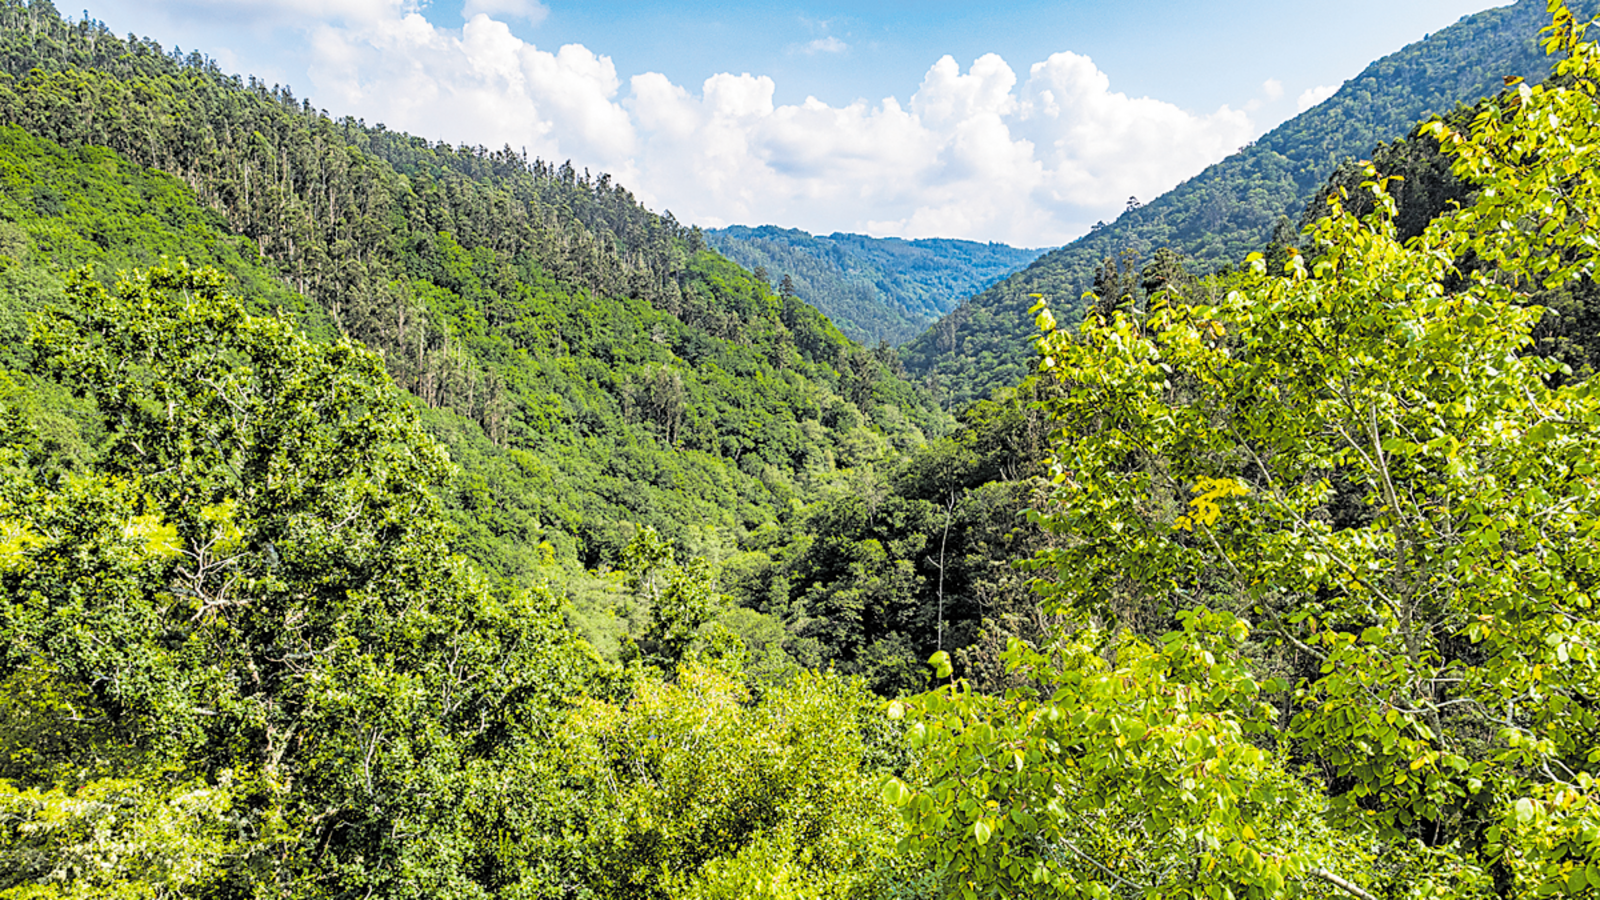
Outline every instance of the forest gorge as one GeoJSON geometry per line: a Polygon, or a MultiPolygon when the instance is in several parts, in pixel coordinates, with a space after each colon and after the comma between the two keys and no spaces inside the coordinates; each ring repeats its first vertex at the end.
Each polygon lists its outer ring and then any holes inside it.
{"type": "MultiPolygon", "coordinates": [[[[32,1],[0,0],[0,898],[1272,898],[1530,897],[1600,894],[1600,396],[1590,385],[1599,355],[1600,49],[1567,5],[1526,0],[1441,32],[1461,53],[1453,100],[1391,103],[1409,118],[1349,160],[1306,150],[1297,224],[1251,232],[1287,201],[1275,192],[1208,247],[1078,244],[1045,255],[963,242],[886,242],[757,228],[708,234],[646,210],[614,179],[501,150],[443,145],[320,112],[289,92],[32,1]],[[989,346],[967,356],[990,305],[1094,252],[1089,293],[1029,292],[1027,365],[989,346]],[[897,351],[887,340],[927,321],[940,280],[971,287],[965,308],[897,351]],[[1502,59],[1470,37],[1541,54],[1539,74],[1477,70],[1502,59]],[[849,336],[800,293],[837,308],[849,336]],[[988,295],[978,282],[1029,265],[988,295]]],[[[1089,237],[1139,228],[1153,202],[1089,237]]]]}

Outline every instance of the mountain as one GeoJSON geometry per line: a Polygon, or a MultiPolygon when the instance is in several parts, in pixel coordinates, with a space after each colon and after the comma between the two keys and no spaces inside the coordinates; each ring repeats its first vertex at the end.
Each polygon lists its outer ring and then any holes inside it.
{"type": "MultiPolygon", "coordinates": [[[[1153,201],[1127,210],[1112,223],[1041,257],[1019,273],[963,302],[957,309],[901,349],[907,371],[933,382],[954,406],[984,395],[996,387],[1015,383],[1033,367],[1031,294],[1042,294],[1062,321],[1074,321],[1081,311],[1081,296],[1093,286],[1097,269],[1110,258],[1124,271],[1141,268],[1154,250],[1167,246],[1179,252],[1190,271],[1205,272],[1240,261],[1247,253],[1265,249],[1274,238],[1289,240],[1309,201],[1343,159],[1368,156],[1377,143],[1403,136],[1419,121],[1499,91],[1508,75],[1540,81],[1550,68],[1535,36],[1550,20],[1543,0],[1519,0],[1517,4],[1472,15],[1367,66],[1331,97],[1153,201]]],[[[1591,12],[1598,4],[1591,1],[1573,7],[1591,12]]]]}
{"type": "MultiPolygon", "coordinates": [[[[47,0],[0,0],[0,898],[637,898],[651,900],[1115,896],[1402,896],[1421,883],[1458,897],[1594,894],[1594,646],[1596,397],[1600,291],[1547,276],[1593,269],[1600,191],[1587,137],[1600,130],[1600,50],[1587,44],[1552,90],[1513,89],[1452,114],[1450,141],[1483,176],[1457,183],[1425,131],[1378,147],[1373,163],[1397,183],[1400,237],[1456,203],[1478,202],[1419,244],[1337,220],[1315,238],[1327,252],[1305,279],[1241,270],[1205,280],[1230,294],[1203,315],[1138,315],[1116,327],[1047,335],[1056,365],[947,416],[897,372],[893,350],[852,344],[821,312],[706,247],[702,233],[644,209],[614,181],[504,151],[450,147],[320,114],[288,93],[58,15],[47,0]]],[[[1101,283],[1180,277],[1169,251],[1101,283]]],[[[1322,192],[1354,188],[1365,173],[1342,163],[1322,192]]]]}
{"type": "Polygon", "coordinates": [[[495,576],[524,584],[620,563],[621,548],[641,529],[652,526],[692,552],[726,556],[744,535],[789,515],[796,496],[834,472],[892,457],[947,429],[947,417],[896,371],[897,357],[853,344],[817,310],[770,287],[705,246],[698,232],[645,209],[614,181],[505,151],[450,146],[320,113],[288,90],[227,74],[198,53],[179,58],[149,39],[121,39],[94,21],[65,22],[47,2],[0,2],[0,146],[9,163],[0,248],[11,261],[0,287],[0,331],[25,335],[22,316],[59,292],[68,269],[87,264],[105,282],[120,268],[150,266],[166,255],[219,266],[259,309],[281,309],[326,340],[346,335],[381,353],[390,379],[410,393],[432,435],[446,446],[459,470],[445,492],[460,550],[495,576]]]}
{"type": "Polygon", "coordinates": [[[799,230],[768,225],[759,227],[735,226],[704,231],[707,243],[734,261],[768,278],[775,287],[787,276],[797,297],[823,311],[847,337],[868,345],[883,341],[897,346],[924,330],[933,321],[952,310],[962,298],[981,291],[1033,261],[1044,251],[1015,248],[1003,244],[944,239],[873,238],[864,235],[836,232],[827,236],[815,236],[799,230]]]}

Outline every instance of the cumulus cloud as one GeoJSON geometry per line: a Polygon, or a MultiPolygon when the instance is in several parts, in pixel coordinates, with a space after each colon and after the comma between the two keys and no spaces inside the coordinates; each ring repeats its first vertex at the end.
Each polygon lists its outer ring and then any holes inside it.
{"type": "Polygon", "coordinates": [[[1263,82],[1262,89],[1264,94],[1269,101],[1275,101],[1281,98],[1284,93],[1284,86],[1278,79],[1270,78],[1263,82]]]}
{"type": "Polygon", "coordinates": [[[1130,195],[1155,196],[1246,142],[1254,135],[1248,114],[1225,107],[1203,116],[1151,98],[1132,98],[1110,89],[1109,80],[1085,55],[1061,53],[1031,67],[1024,79],[999,55],[983,55],[964,70],[951,56],[935,61],[905,104],[894,98],[835,107],[812,98],[795,105],[776,105],[772,79],[747,75],[713,75],[694,93],[655,73],[634,76],[625,106],[632,112],[641,151],[635,160],[644,190],[685,219],[711,225],[776,222],[816,231],[853,230],[909,236],[956,236],[1037,246],[1065,242],[1120,209],[1130,195]]]}
{"type": "MultiPolygon", "coordinates": [[[[1120,211],[1129,196],[1154,197],[1250,140],[1255,130],[1247,111],[1226,106],[1201,115],[1155,99],[1117,92],[1090,58],[1061,52],[1020,72],[996,54],[981,56],[965,68],[949,55],[932,63],[911,96],[834,105],[815,99],[778,104],[774,79],[760,74],[716,73],[698,85],[681,85],[656,72],[620,76],[611,59],[578,44],[543,50],[512,35],[504,17],[537,12],[527,0],[469,0],[470,17],[460,29],[437,27],[397,1],[370,18],[323,23],[309,28],[314,95],[319,105],[435,139],[524,148],[533,155],[612,173],[652,207],[705,226],[773,223],[823,232],[844,230],[886,235],[963,237],[1038,247],[1066,242],[1120,211]]],[[[386,0],[338,0],[350,6],[386,0]]]]}
{"type": "Polygon", "coordinates": [[[1339,85],[1324,85],[1307,89],[1298,96],[1297,103],[1297,112],[1303,112],[1319,104],[1337,92],[1339,85]]]}
{"type": "Polygon", "coordinates": [[[521,19],[533,25],[537,25],[549,15],[549,9],[537,0],[467,0],[463,8],[463,16],[469,20],[480,14],[521,19]]]}
{"type": "Polygon", "coordinates": [[[314,62],[310,72],[319,103],[430,138],[526,148],[529,154],[564,159],[570,156],[626,175],[635,149],[632,122],[617,100],[620,81],[611,60],[574,43],[551,53],[521,41],[505,23],[478,12],[458,31],[436,27],[414,12],[357,29],[322,26],[312,33],[314,62]]]}

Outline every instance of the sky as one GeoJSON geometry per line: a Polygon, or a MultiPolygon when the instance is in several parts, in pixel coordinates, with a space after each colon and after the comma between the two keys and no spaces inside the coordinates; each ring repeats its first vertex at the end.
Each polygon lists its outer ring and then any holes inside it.
{"type": "Polygon", "coordinates": [[[1485,0],[1342,0],[1336,14],[1326,0],[1059,0],[1055,2],[799,2],[762,5],[554,0],[90,0],[85,13],[120,34],[135,33],[215,58],[224,69],[290,87],[321,110],[451,143],[513,148],[615,177],[649,207],[703,227],[774,224],[814,232],[990,240],[1028,247],[1057,246],[1118,215],[1131,196],[1149,201],[1333,92],[1370,62],[1474,12],[1500,4],[1485,0]]]}

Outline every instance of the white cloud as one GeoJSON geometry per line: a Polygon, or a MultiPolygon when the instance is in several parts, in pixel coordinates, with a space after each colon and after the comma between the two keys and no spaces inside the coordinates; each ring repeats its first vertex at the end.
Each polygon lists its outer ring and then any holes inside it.
{"type": "Polygon", "coordinates": [[[513,36],[507,25],[479,12],[458,31],[440,29],[413,13],[358,29],[323,26],[312,33],[315,62],[310,72],[320,105],[355,112],[367,119],[434,139],[526,148],[530,154],[556,159],[572,158],[625,175],[634,146],[634,129],[627,112],[615,101],[620,84],[612,61],[579,45],[566,45],[551,54],[513,36]]]}
{"type": "Polygon", "coordinates": [[[848,49],[848,44],[833,35],[813,40],[804,46],[803,50],[808,54],[825,53],[841,53],[848,49]]]}
{"type": "Polygon", "coordinates": [[[1339,85],[1324,85],[1307,89],[1298,96],[1297,103],[1297,112],[1303,112],[1319,104],[1337,92],[1339,85]]]}
{"type": "Polygon", "coordinates": [[[1263,92],[1269,101],[1275,101],[1281,98],[1284,93],[1284,86],[1278,79],[1270,78],[1263,82],[1262,87],[1263,92]]]}
{"type": "Polygon", "coordinates": [[[1039,246],[1063,243],[1120,212],[1129,195],[1149,200],[1255,137],[1249,113],[1226,106],[1201,115],[1162,101],[1118,93],[1088,56],[1061,52],[1022,71],[992,53],[964,68],[948,55],[932,64],[911,96],[835,106],[816,99],[778,104],[774,79],[760,74],[716,73],[698,85],[680,85],[660,73],[619,74],[611,59],[574,43],[551,52],[520,40],[498,16],[516,13],[512,0],[469,0],[477,11],[457,30],[430,24],[405,0],[335,0],[347,14],[305,27],[313,94],[319,106],[438,140],[525,149],[532,155],[611,173],[652,208],[673,211],[680,220],[706,225],[775,223],[814,231],[957,237],[1039,246]]]}
{"type": "Polygon", "coordinates": [[[477,15],[482,14],[492,17],[506,17],[525,20],[530,24],[537,25],[549,15],[549,9],[538,0],[467,0],[463,8],[463,16],[469,20],[477,15]]]}
{"type": "Polygon", "coordinates": [[[1152,198],[1248,141],[1254,134],[1248,114],[1225,107],[1202,117],[1150,98],[1132,98],[1110,90],[1109,80],[1087,57],[1064,52],[1031,67],[1025,81],[998,55],[982,56],[964,71],[950,56],[934,62],[907,103],[891,98],[836,107],[811,98],[796,105],[774,105],[775,85],[770,78],[725,74],[706,79],[698,95],[653,72],[633,77],[627,106],[639,131],[640,192],[686,220],[708,225],[775,223],[826,232],[837,229],[909,236],[956,236],[1038,246],[1064,242],[1119,211],[1130,195],[1152,198]]]}

